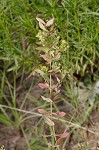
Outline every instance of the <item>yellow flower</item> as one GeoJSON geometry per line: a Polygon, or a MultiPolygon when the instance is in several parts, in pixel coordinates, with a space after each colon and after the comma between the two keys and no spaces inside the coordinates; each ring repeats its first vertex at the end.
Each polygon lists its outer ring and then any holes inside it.
{"type": "Polygon", "coordinates": [[[66,40],[62,40],[61,43],[61,45],[66,45],[66,40]]]}
{"type": "Polygon", "coordinates": [[[66,46],[67,44],[66,40],[62,40],[61,43],[60,47],[61,51],[66,51],[66,46]]]}
{"type": "Polygon", "coordinates": [[[47,70],[49,69],[45,66],[42,66],[41,70],[45,72],[49,71],[47,70]]]}

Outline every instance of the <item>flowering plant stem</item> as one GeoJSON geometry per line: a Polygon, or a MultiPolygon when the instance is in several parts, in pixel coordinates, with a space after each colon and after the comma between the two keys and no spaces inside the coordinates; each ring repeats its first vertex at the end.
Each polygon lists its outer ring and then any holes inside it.
{"type": "MultiPolygon", "coordinates": [[[[54,126],[50,126],[50,129],[52,137],[51,139],[52,141],[52,143],[51,143],[54,148],[56,139],[54,126]]],[[[49,89],[50,99],[52,99],[52,77],[51,72],[49,72],[49,78],[50,76],[49,80],[50,78],[49,85],[49,89]]],[[[51,71],[52,68],[52,63],[51,52],[51,48],[50,50],[50,60],[49,67],[51,71]]],[[[53,105],[51,100],[50,105],[51,119],[52,121],[52,117],[53,105]]]]}

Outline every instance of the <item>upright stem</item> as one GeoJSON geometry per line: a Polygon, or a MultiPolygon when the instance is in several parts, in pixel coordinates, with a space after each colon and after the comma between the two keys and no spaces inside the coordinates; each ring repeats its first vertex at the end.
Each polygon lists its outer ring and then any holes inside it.
{"type": "MultiPolygon", "coordinates": [[[[49,75],[50,75],[50,84],[49,82],[50,92],[49,90],[50,94],[50,99],[52,99],[52,78],[51,71],[49,75]]],[[[53,147],[55,144],[54,144],[56,140],[55,131],[54,127],[53,125],[51,131],[52,129],[52,135],[53,135],[52,140],[53,142],[52,143],[53,147]]],[[[52,119],[52,112],[53,106],[52,102],[50,102],[50,106],[51,116],[51,121],[52,119]]],[[[50,55],[50,71],[52,68],[52,63],[51,52],[50,55]]]]}
{"type": "MultiPolygon", "coordinates": [[[[52,96],[52,76],[50,72],[50,86],[49,84],[50,90],[50,100],[52,96]]],[[[52,117],[52,102],[50,102],[51,115],[52,117]]],[[[51,64],[52,62],[50,60],[50,71],[51,69],[51,64]]]]}

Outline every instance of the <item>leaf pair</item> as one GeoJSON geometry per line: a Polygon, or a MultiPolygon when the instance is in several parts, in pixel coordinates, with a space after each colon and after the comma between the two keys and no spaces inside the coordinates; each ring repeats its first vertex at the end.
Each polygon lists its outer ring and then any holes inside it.
{"type": "MultiPolygon", "coordinates": [[[[56,124],[52,121],[53,120],[48,117],[49,116],[51,115],[51,113],[47,111],[43,109],[38,109],[38,112],[42,114],[43,116],[44,114],[44,117],[45,123],[49,125],[50,126],[54,126],[56,124]]],[[[59,117],[63,117],[67,114],[64,112],[58,112],[56,113],[52,113],[52,114],[56,116],[57,115],[59,117]]],[[[64,134],[59,137],[63,138],[64,134]]],[[[49,101],[47,98],[43,97],[43,99],[47,99],[49,101]]]]}
{"type": "Polygon", "coordinates": [[[68,138],[66,137],[70,134],[69,133],[65,131],[64,133],[60,134],[58,140],[56,141],[56,145],[61,145],[62,144],[62,140],[65,138],[68,138]]]}
{"type": "Polygon", "coordinates": [[[37,17],[36,19],[39,23],[40,30],[41,29],[45,31],[47,31],[46,27],[48,27],[52,25],[54,21],[54,18],[51,19],[46,23],[40,18],[37,17]]]}

